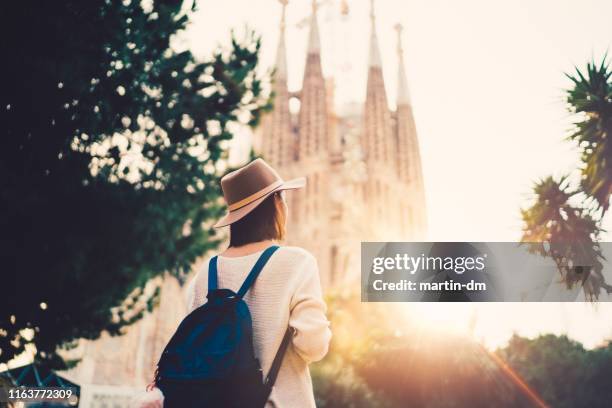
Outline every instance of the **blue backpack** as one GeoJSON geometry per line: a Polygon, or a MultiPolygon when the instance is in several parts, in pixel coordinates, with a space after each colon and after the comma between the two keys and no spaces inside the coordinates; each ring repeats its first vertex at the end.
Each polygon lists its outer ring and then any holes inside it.
{"type": "Polygon", "coordinates": [[[262,253],[237,293],[231,290],[217,288],[217,255],[211,259],[209,265],[207,302],[193,311],[182,321],[161,355],[156,373],[155,383],[164,395],[164,408],[211,407],[246,407],[261,408],[265,406],[279,371],[283,357],[292,336],[292,331],[288,328],[286,332],[267,376],[263,378],[262,368],[254,353],[253,344],[252,319],[247,305],[243,298],[256,279],[263,267],[279,246],[271,246],[262,253]]]}

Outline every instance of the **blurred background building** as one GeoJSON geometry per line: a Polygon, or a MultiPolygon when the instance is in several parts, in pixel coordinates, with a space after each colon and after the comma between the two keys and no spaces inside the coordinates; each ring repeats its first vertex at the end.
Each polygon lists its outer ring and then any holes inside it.
{"type": "MultiPolygon", "coordinates": [[[[308,182],[306,188],[289,194],[290,224],[288,243],[304,247],[313,252],[318,260],[324,287],[330,287],[357,278],[359,271],[359,245],[361,241],[423,240],[426,234],[426,210],[418,138],[406,78],[401,40],[401,24],[396,26],[398,33],[397,54],[398,88],[395,112],[389,109],[375,24],[374,3],[371,7],[368,71],[365,104],[352,105],[340,112],[334,110],[334,78],[324,78],[321,63],[321,41],[317,18],[317,3],[313,2],[305,67],[302,88],[294,93],[288,90],[285,33],[285,9],[288,1],[282,0],[283,9],[274,76],[275,103],[272,113],[265,117],[255,136],[255,149],[287,178],[306,175],[308,182]],[[289,105],[300,107],[293,111],[289,105]]],[[[343,13],[349,13],[344,3],[343,13]]]]}

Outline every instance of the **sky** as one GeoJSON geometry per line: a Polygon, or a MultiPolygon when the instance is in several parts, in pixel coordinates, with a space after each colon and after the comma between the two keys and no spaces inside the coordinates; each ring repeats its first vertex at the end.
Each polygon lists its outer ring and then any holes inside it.
{"type": "MultiPolygon", "coordinates": [[[[605,0],[566,1],[554,0],[527,1],[377,0],[375,4],[377,27],[389,100],[392,107],[396,93],[397,75],[396,34],[393,26],[399,22],[404,26],[403,39],[408,80],[420,142],[427,199],[430,240],[514,241],[520,238],[521,222],[519,209],[528,205],[534,180],[551,174],[561,175],[576,169],[578,154],[573,145],[564,140],[573,120],[565,108],[563,91],[571,84],[563,74],[593,58],[600,59],[612,44],[612,25],[608,22],[612,11],[612,2],[605,0]]],[[[349,0],[349,18],[343,22],[338,13],[340,0],[328,0],[321,3],[319,13],[323,51],[322,58],[325,75],[336,78],[337,105],[364,100],[369,36],[369,0],[349,0]]],[[[198,57],[206,57],[218,44],[228,44],[230,29],[242,30],[246,24],[262,35],[262,66],[273,66],[279,33],[280,3],[276,0],[225,0],[213,2],[202,1],[184,38],[185,43],[198,57]]],[[[301,87],[308,27],[300,24],[310,13],[310,0],[291,0],[287,9],[287,40],[290,89],[297,90],[301,87]]]]}
{"type": "MultiPolygon", "coordinates": [[[[565,139],[573,121],[565,107],[564,92],[571,84],[564,74],[594,58],[599,61],[612,44],[612,2],[608,0],[510,0],[506,1],[468,0],[375,0],[376,23],[389,102],[392,109],[397,85],[396,22],[404,26],[402,37],[408,80],[420,144],[427,201],[429,241],[517,241],[521,233],[520,208],[529,206],[533,181],[551,174],[558,176],[572,172],[578,165],[578,151],[565,139]]],[[[477,308],[482,335],[489,344],[500,344],[514,331],[527,336],[542,332],[566,333],[592,347],[607,337],[612,339],[612,304],[589,305],[583,304],[492,304],[477,308]]],[[[337,107],[365,100],[370,0],[347,0],[350,15],[344,19],[338,14],[340,0],[322,0],[319,9],[324,74],[336,80],[337,107]]],[[[228,44],[231,28],[241,32],[246,24],[262,36],[262,67],[269,68],[273,66],[278,38],[281,7],[277,0],[226,0],[222,1],[202,1],[186,33],[177,40],[177,46],[189,48],[199,57],[206,58],[216,46],[228,44]]],[[[303,72],[308,25],[301,23],[310,15],[310,0],[290,0],[287,10],[287,34],[289,85],[291,90],[300,89],[303,72]]],[[[434,316],[436,306],[427,305],[423,312],[434,316]]],[[[470,306],[461,321],[467,321],[473,312],[470,306]]],[[[612,219],[609,215],[604,227],[612,231],[612,219]]],[[[249,137],[244,134],[237,139],[240,147],[249,137]]]]}

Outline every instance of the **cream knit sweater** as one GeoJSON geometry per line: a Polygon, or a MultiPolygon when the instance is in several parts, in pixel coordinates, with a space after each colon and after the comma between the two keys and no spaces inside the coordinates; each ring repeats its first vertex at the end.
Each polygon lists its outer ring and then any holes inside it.
{"type": "MultiPolygon", "coordinates": [[[[322,359],[327,352],[331,334],[328,321],[325,315],[326,306],[322,298],[319,275],[316,259],[308,252],[303,249],[295,247],[281,247],[273,254],[244,298],[249,307],[252,316],[255,354],[259,360],[266,376],[288,325],[295,329],[295,334],[291,345],[286,352],[278,377],[266,407],[292,408],[315,407],[311,378],[307,363],[322,359]]],[[[218,257],[218,287],[231,289],[237,291],[263,250],[249,255],[240,257],[218,257]]],[[[187,307],[189,312],[206,302],[208,274],[208,261],[203,266],[191,283],[187,292],[187,307]]]]}

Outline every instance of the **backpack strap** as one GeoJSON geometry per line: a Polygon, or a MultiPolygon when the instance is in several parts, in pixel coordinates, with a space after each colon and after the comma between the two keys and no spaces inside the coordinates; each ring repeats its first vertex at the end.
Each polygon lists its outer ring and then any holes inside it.
{"type": "Polygon", "coordinates": [[[275,382],[279,372],[283,359],[285,353],[293,336],[293,329],[290,327],[288,327],[283,338],[278,350],[274,358],[270,369],[265,379],[264,383],[267,387],[269,393],[275,382]]]}
{"type": "Polygon", "coordinates": [[[252,285],[267,262],[272,255],[280,246],[274,245],[266,249],[261,255],[251,270],[240,288],[237,293],[237,298],[242,298],[246,293],[252,285]]]}
{"type": "Polygon", "coordinates": [[[218,256],[215,256],[210,259],[209,263],[208,274],[208,291],[214,290],[217,289],[218,284],[217,267],[217,262],[218,256]]]}

